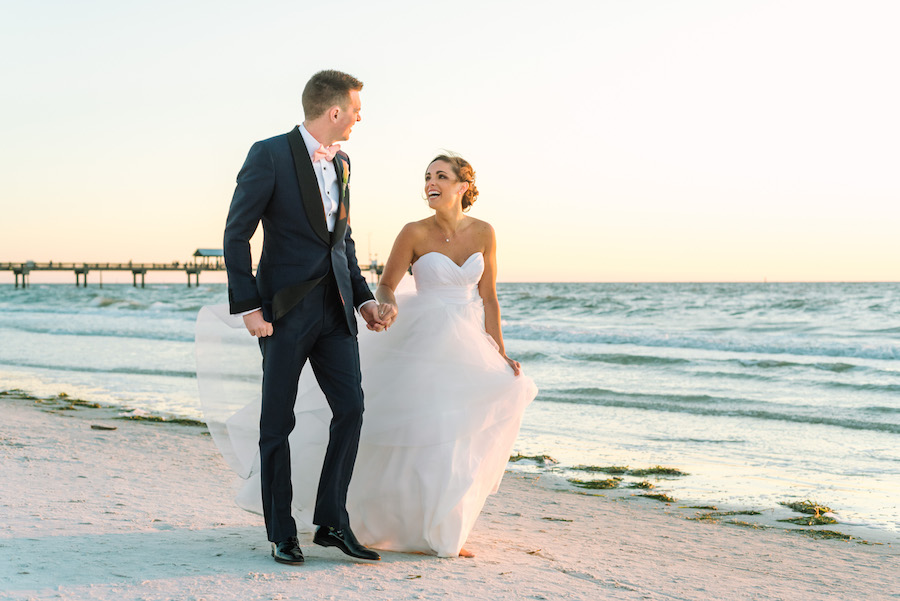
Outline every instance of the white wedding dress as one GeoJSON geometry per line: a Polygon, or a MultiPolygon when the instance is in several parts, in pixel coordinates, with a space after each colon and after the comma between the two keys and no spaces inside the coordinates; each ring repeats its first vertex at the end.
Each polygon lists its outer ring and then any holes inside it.
{"type": "MultiPolygon", "coordinates": [[[[387,332],[373,333],[361,326],[359,339],[365,409],[358,456],[349,491],[348,506],[352,529],[363,544],[379,549],[422,552],[445,556],[457,556],[489,495],[498,489],[525,410],[538,392],[532,380],[524,375],[515,377],[484,328],[483,304],[476,288],[485,267],[482,253],[473,253],[461,266],[439,252],[426,253],[412,267],[416,290],[403,292],[404,284],[398,287],[399,317],[387,332]]],[[[235,352],[238,347],[251,348],[260,362],[258,348],[244,331],[235,336],[243,326],[223,308],[204,307],[198,318],[197,337],[198,376],[204,413],[212,433],[226,460],[244,480],[236,499],[241,507],[261,514],[258,447],[259,391],[248,392],[255,383],[237,367],[251,356],[235,352]],[[236,399],[251,394],[258,400],[238,409],[236,399]],[[235,328],[229,334],[226,321],[235,328]]],[[[301,531],[312,531],[312,510],[332,415],[310,369],[303,369],[295,412],[298,420],[291,437],[294,516],[301,531]]]]}

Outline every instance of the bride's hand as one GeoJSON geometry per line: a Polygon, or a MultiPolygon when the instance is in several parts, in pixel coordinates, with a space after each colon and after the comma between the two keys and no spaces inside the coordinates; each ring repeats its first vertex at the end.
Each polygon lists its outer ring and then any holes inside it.
{"type": "Polygon", "coordinates": [[[502,354],[504,359],[513,370],[515,375],[517,376],[521,374],[521,366],[519,362],[514,360],[507,356],[508,355],[502,354]]]}
{"type": "Polygon", "coordinates": [[[378,304],[378,316],[384,323],[385,330],[391,325],[392,325],[398,314],[398,309],[396,304],[388,302],[378,304]]]}

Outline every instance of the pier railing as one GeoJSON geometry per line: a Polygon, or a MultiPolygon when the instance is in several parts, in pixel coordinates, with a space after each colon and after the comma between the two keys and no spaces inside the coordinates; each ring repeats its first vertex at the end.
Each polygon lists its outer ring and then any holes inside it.
{"type": "MultiPolygon", "coordinates": [[[[133,286],[138,287],[137,278],[141,278],[140,287],[144,287],[146,274],[151,271],[184,271],[187,276],[187,285],[191,288],[193,275],[195,285],[199,286],[199,274],[204,271],[225,271],[225,265],[223,260],[210,260],[206,261],[182,263],[177,261],[168,263],[102,262],[85,263],[67,262],[50,262],[42,263],[30,261],[24,262],[0,262],[0,270],[13,271],[15,276],[15,287],[19,287],[20,280],[23,288],[28,286],[30,273],[37,271],[70,271],[75,274],[76,286],[87,286],[88,273],[108,271],[131,271],[133,275],[133,286]]],[[[380,276],[383,266],[374,261],[367,265],[360,265],[360,270],[372,272],[380,276]]]]}

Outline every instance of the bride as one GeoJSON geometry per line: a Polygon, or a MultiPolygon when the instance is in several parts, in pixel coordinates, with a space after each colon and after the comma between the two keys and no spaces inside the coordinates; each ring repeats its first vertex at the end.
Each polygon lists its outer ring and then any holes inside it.
{"type": "MultiPolygon", "coordinates": [[[[463,547],[488,495],[498,490],[525,408],[538,393],[532,380],[522,374],[520,364],[505,354],[496,286],[496,240],[491,225],[465,214],[478,197],[473,167],[459,156],[439,155],[427,167],[424,192],[433,216],[405,225],[395,241],[375,294],[389,331],[377,335],[361,328],[359,338],[361,368],[366,408],[357,459],[347,498],[352,530],[364,545],[380,549],[433,554],[444,557],[473,555],[463,547]],[[411,265],[413,283],[404,277],[411,265]]],[[[240,507],[260,513],[258,438],[259,401],[230,414],[217,399],[230,396],[226,387],[203,375],[214,362],[207,343],[216,341],[214,311],[203,310],[198,318],[198,373],[205,416],[224,457],[246,481],[236,499],[240,507]]],[[[292,457],[293,509],[298,526],[312,528],[312,512],[331,414],[310,369],[302,372],[295,412],[297,420],[290,442],[292,457]]]]}

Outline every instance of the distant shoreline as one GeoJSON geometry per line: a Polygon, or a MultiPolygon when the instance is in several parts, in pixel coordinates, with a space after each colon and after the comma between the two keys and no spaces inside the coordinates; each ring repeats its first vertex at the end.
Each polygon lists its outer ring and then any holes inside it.
{"type": "MultiPolygon", "coordinates": [[[[498,284],[523,285],[585,284],[592,285],[741,285],[883,285],[900,284],[900,280],[873,280],[845,281],[815,280],[805,281],[801,280],[787,281],[510,281],[498,280],[498,284]]],[[[221,272],[209,272],[204,275],[199,285],[219,284],[223,285],[227,284],[227,276],[221,272]],[[214,277],[220,277],[222,281],[206,281],[214,277]]],[[[48,285],[70,285],[74,287],[74,280],[67,276],[62,280],[49,282],[37,281],[31,281],[29,286],[48,285]]],[[[166,281],[146,281],[146,287],[158,285],[180,285],[187,287],[183,279],[179,278],[166,281]]],[[[114,286],[125,285],[132,286],[132,281],[123,279],[126,277],[131,278],[130,274],[119,274],[124,278],[120,281],[105,280],[102,286],[114,286]]],[[[15,283],[11,276],[4,282],[4,276],[0,273],[0,286],[15,287],[15,283]]],[[[99,288],[99,281],[91,279],[87,288],[99,288]]]]}

